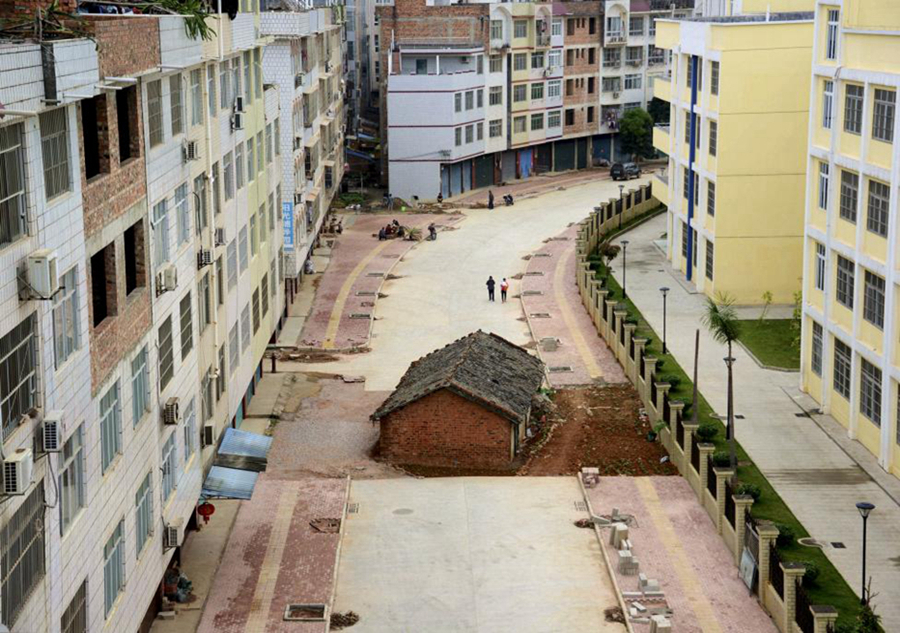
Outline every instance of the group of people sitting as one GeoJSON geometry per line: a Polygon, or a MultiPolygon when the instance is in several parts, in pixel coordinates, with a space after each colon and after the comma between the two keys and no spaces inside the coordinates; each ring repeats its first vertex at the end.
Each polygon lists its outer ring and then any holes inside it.
{"type": "Polygon", "coordinates": [[[404,238],[405,228],[395,219],[390,223],[379,230],[378,237],[379,241],[390,239],[396,237],[404,238]]]}

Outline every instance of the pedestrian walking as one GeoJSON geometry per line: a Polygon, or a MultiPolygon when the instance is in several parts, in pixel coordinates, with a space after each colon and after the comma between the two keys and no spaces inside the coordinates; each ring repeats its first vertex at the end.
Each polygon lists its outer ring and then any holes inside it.
{"type": "Polygon", "coordinates": [[[503,278],[500,286],[501,290],[501,301],[505,303],[507,299],[507,294],[509,287],[509,283],[506,278],[503,278]]]}
{"type": "Polygon", "coordinates": [[[495,281],[492,276],[490,276],[486,283],[488,291],[489,301],[493,302],[495,299],[495,281]]]}
{"type": "Polygon", "coordinates": [[[494,196],[491,190],[489,190],[488,197],[488,209],[490,210],[494,209],[494,196]]]}

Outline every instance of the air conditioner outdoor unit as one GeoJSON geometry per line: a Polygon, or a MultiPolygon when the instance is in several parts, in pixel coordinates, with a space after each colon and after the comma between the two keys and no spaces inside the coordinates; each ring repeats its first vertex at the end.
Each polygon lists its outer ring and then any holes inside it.
{"type": "Polygon", "coordinates": [[[205,424],[203,428],[202,440],[203,446],[210,446],[214,445],[215,441],[215,424],[205,424]]]}
{"type": "Polygon", "coordinates": [[[216,228],[215,233],[215,246],[223,246],[227,243],[226,236],[226,232],[225,228],[216,228]]]}
{"type": "Polygon", "coordinates": [[[170,397],[165,404],[163,412],[163,422],[167,425],[176,425],[180,421],[179,398],[177,397],[170,397]]]}
{"type": "Polygon", "coordinates": [[[232,130],[242,130],[244,126],[243,123],[243,116],[242,112],[235,112],[232,117],[232,130]]]}
{"type": "Polygon", "coordinates": [[[166,523],[163,538],[163,543],[164,549],[171,549],[181,546],[182,524],[181,520],[178,520],[171,523],[166,523]]]}
{"type": "Polygon", "coordinates": [[[186,141],[183,145],[183,161],[188,162],[193,161],[199,159],[199,145],[197,141],[186,141]]]}
{"type": "Polygon", "coordinates": [[[27,257],[27,281],[31,298],[44,299],[50,299],[59,289],[59,279],[57,271],[57,254],[49,249],[38,249],[27,257]]]}
{"type": "Polygon", "coordinates": [[[62,420],[63,412],[59,410],[51,410],[44,417],[41,429],[42,447],[43,453],[55,453],[61,451],[63,428],[62,420]]]}
{"type": "Polygon", "coordinates": [[[244,96],[235,96],[234,111],[237,113],[244,113],[244,96]]]}
{"type": "Polygon", "coordinates": [[[22,495],[26,493],[32,482],[33,460],[33,454],[30,449],[20,448],[11,455],[6,458],[3,462],[2,495],[22,495]]]}
{"type": "Polygon", "coordinates": [[[203,267],[211,265],[213,261],[213,257],[211,249],[200,249],[197,255],[197,261],[198,269],[202,269],[203,267]]]}
{"type": "Polygon", "coordinates": [[[171,264],[166,264],[157,275],[157,296],[165,292],[175,290],[177,287],[177,270],[175,266],[171,264]]]}

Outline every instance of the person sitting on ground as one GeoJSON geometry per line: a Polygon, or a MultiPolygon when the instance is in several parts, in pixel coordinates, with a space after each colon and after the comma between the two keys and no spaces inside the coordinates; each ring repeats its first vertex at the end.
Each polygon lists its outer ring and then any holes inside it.
{"type": "Polygon", "coordinates": [[[386,232],[384,226],[379,229],[378,237],[379,241],[383,241],[387,239],[386,232]]]}
{"type": "Polygon", "coordinates": [[[429,234],[432,241],[436,240],[436,228],[434,223],[430,223],[428,227],[429,234]]]}
{"type": "Polygon", "coordinates": [[[443,197],[442,192],[439,192],[439,193],[436,199],[439,205],[443,203],[443,197]]]}

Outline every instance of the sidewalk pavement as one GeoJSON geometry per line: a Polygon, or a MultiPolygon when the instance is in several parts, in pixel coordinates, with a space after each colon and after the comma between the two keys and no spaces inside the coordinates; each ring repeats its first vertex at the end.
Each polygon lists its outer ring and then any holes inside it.
{"type": "Polygon", "coordinates": [[[510,194],[514,195],[514,201],[528,198],[564,187],[572,186],[601,179],[609,181],[609,170],[605,168],[591,168],[591,169],[575,171],[559,174],[549,174],[533,175],[527,179],[512,181],[505,186],[495,186],[482,188],[445,200],[445,203],[466,206],[477,204],[488,204],[488,191],[493,191],[495,198],[495,206],[503,206],[503,195],[510,194]]]}
{"type": "MultiPolygon", "coordinates": [[[[803,416],[817,407],[811,398],[799,391],[799,374],[762,369],[739,345],[733,348],[735,405],[737,439],[814,539],[828,543],[843,542],[847,548],[825,547],[824,552],[858,594],[861,580],[861,519],[854,503],[869,500],[877,507],[869,519],[867,572],[872,578],[873,601],[887,631],[900,631],[900,480],[884,472],[869,453],[848,438],[845,430],[828,415],[803,416]]],[[[667,310],[668,348],[688,374],[692,373],[694,331],[700,327],[700,358],[698,388],[717,412],[726,411],[726,348],[715,341],[701,324],[705,295],[686,291],[681,273],[673,270],[654,241],[666,228],[666,215],[662,215],[628,232],[629,245],[627,263],[628,295],[657,333],[662,331],[662,303],[659,287],[670,286],[667,310]]],[[[621,284],[621,259],[617,259],[615,275],[621,284]]]]}

